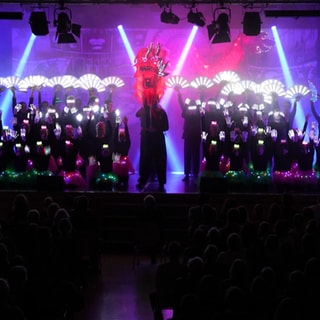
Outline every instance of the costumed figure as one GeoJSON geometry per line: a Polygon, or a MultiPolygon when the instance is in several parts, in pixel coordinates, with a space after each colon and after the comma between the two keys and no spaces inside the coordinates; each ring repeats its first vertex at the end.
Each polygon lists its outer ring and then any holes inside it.
{"type": "Polygon", "coordinates": [[[304,141],[306,140],[301,141],[299,153],[297,159],[297,163],[298,169],[294,176],[294,183],[295,189],[298,189],[300,191],[315,191],[317,186],[318,182],[316,171],[313,167],[314,155],[317,141],[315,133],[316,128],[315,127],[315,123],[313,123],[312,128],[309,133],[309,141],[304,141]]]}
{"type": "Polygon", "coordinates": [[[315,102],[317,101],[318,97],[317,90],[313,95],[310,101],[311,105],[311,110],[312,114],[316,120],[318,125],[318,134],[315,133],[316,124],[313,124],[312,127],[314,137],[313,138],[314,142],[314,146],[316,155],[315,160],[315,164],[314,168],[316,172],[318,180],[318,185],[320,185],[320,143],[319,145],[320,138],[320,134],[319,130],[320,126],[320,116],[317,112],[315,106],[315,102]]]}
{"type": "Polygon", "coordinates": [[[136,81],[135,85],[137,98],[142,103],[142,107],[137,111],[136,115],[140,120],[141,129],[140,134],[140,147],[139,180],[137,186],[139,190],[143,189],[147,183],[154,169],[158,179],[159,187],[159,191],[163,192],[166,181],[167,153],[164,133],[169,129],[168,117],[166,112],[159,103],[159,102],[165,91],[165,86],[164,77],[168,74],[164,71],[169,63],[165,61],[166,55],[166,51],[161,48],[159,43],[155,48],[151,42],[149,47],[141,49],[138,53],[135,59],[135,64],[136,70],[135,75],[136,81]]]}
{"type": "Polygon", "coordinates": [[[103,110],[104,118],[108,120],[111,126],[111,130],[112,134],[110,137],[110,146],[113,151],[114,135],[116,127],[117,126],[120,119],[119,116],[119,110],[113,108],[113,102],[111,98],[112,96],[112,89],[110,89],[110,91],[109,98],[104,101],[104,106],[103,110]]]}
{"type": "Polygon", "coordinates": [[[88,171],[91,171],[94,161],[93,160],[96,154],[96,131],[97,125],[100,121],[104,121],[103,113],[102,115],[100,105],[100,99],[94,95],[89,96],[88,104],[83,109],[83,116],[80,127],[75,129],[81,133],[80,146],[80,155],[84,160],[84,164],[79,169],[81,173],[85,178],[88,183],[91,179],[90,175],[87,177],[88,171]]]}
{"type": "Polygon", "coordinates": [[[79,171],[79,167],[83,165],[84,160],[79,153],[79,142],[74,135],[73,127],[70,124],[65,126],[65,130],[63,138],[59,140],[59,156],[57,160],[57,163],[59,171],[58,175],[63,177],[65,186],[69,188],[85,188],[86,184],[83,177],[79,171]]]}
{"type": "Polygon", "coordinates": [[[66,104],[63,109],[59,121],[61,126],[63,127],[67,124],[72,124],[73,128],[77,128],[79,126],[79,122],[81,121],[83,116],[80,109],[79,111],[76,105],[76,101],[75,96],[71,95],[66,97],[66,104]]]}
{"type": "Polygon", "coordinates": [[[248,135],[247,131],[240,132],[240,128],[236,127],[228,133],[228,140],[226,140],[226,155],[230,162],[229,169],[226,173],[227,181],[231,188],[243,187],[245,184],[248,171],[247,154],[248,154],[247,147],[247,141],[248,135]]]}
{"type": "Polygon", "coordinates": [[[272,110],[268,113],[267,124],[267,125],[271,127],[271,130],[276,130],[277,132],[277,138],[278,142],[282,139],[287,139],[288,127],[285,117],[284,113],[280,110],[280,107],[277,99],[274,95],[273,97],[272,106],[273,106],[272,110]]]}
{"type": "Polygon", "coordinates": [[[41,125],[39,134],[35,138],[32,145],[31,150],[31,157],[33,164],[33,168],[36,174],[42,175],[46,175],[51,176],[57,173],[57,166],[54,158],[52,155],[52,150],[51,146],[54,138],[52,132],[51,135],[47,125],[41,125]]]}
{"type": "Polygon", "coordinates": [[[249,167],[250,171],[250,177],[251,185],[253,190],[264,190],[270,186],[272,180],[271,175],[272,153],[272,145],[271,136],[269,132],[263,128],[261,128],[254,126],[251,131],[250,148],[250,163],[249,167]]]}
{"type": "Polygon", "coordinates": [[[226,152],[224,143],[225,141],[225,136],[224,131],[220,131],[218,123],[216,121],[212,121],[209,129],[209,133],[203,136],[203,145],[205,161],[205,165],[204,169],[207,171],[211,171],[216,172],[219,176],[225,173],[220,172],[220,168],[221,160],[225,153],[226,152]]]}
{"type": "Polygon", "coordinates": [[[201,102],[193,100],[187,99],[184,102],[181,95],[177,87],[175,91],[178,91],[178,100],[182,113],[182,117],[184,120],[182,137],[184,142],[184,175],[183,181],[189,181],[190,174],[192,174],[194,178],[197,178],[200,170],[200,152],[202,129],[202,121],[201,102]]]}
{"type": "Polygon", "coordinates": [[[13,146],[14,157],[13,158],[13,162],[12,187],[16,187],[16,188],[29,186],[27,187],[29,188],[36,185],[36,179],[35,175],[32,175],[33,164],[31,158],[31,150],[32,140],[30,136],[30,126],[29,121],[25,119],[22,124],[19,133],[16,133],[13,146]]]}
{"type": "MultiPolygon", "coordinates": [[[[301,187],[300,178],[300,171],[298,163],[298,161],[302,154],[301,153],[302,148],[304,139],[305,138],[305,134],[308,124],[309,115],[306,115],[304,125],[302,130],[301,130],[297,128],[288,130],[288,135],[289,139],[288,142],[289,154],[291,155],[292,163],[291,162],[292,183],[292,187],[295,188],[299,188],[301,187]]],[[[302,162],[300,166],[303,166],[302,162]]]]}
{"type": "Polygon", "coordinates": [[[205,111],[205,113],[203,117],[204,125],[203,123],[203,128],[205,132],[209,132],[212,122],[216,122],[219,129],[220,130],[224,131],[225,130],[225,126],[226,124],[223,112],[220,105],[215,99],[211,98],[207,100],[207,107],[205,111]]]}
{"type": "Polygon", "coordinates": [[[89,164],[88,169],[90,169],[90,173],[87,169],[87,175],[90,179],[95,177],[95,183],[98,187],[103,189],[112,190],[114,186],[119,182],[116,176],[113,172],[112,163],[112,150],[110,145],[111,133],[111,125],[109,120],[104,121],[102,120],[97,123],[96,127],[95,150],[94,157],[89,158],[89,164]],[[96,165],[98,165],[98,171],[94,172],[97,168],[96,165]]]}
{"type": "Polygon", "coordinates": [[[131,143],[130,135],[128,125],[128,118],[124,117],[122,122],[124,127],[120,127],[121,123],[117,123],[115,130],[114,137],[113,172],[118,176],[119,180],[119,184],[127,188],[129,178],[129,174],[133,174],[134,170],[133,166],[128,154],[130,149],[131,143]]]}
{"type": "Polygon", "coordinates": [[[13,161],[15,156],[13,147],[14,143],[14,139],[16,134],[14,130],[10,129],[6,126],[3,126],[2,121],[2,110],[0,110],[0,130],[1,134],[0,143],[0,186],[6,187],[6,188],[10,185],[11,181],[10,180],[10,176],[13,171],[13,161]]]}
{"type": "Polygon", "coordinates": [[[28,106],[25,101],[20,101],[18,104],[15,91],[15,88],[13,87],[9,89],[11,90],[13,95],[12,98],[12,107],[13,121],[12,119],[13,129],[18,132],[19,132],[21,128],[23,125],[24,120],[29,120],[30,116],[30,110],[34,109],[33,104],[34,100],[33,95],[34,89],[31,90],[31,94],[29,98],[29,101],[28,106]]]}
{"type": "Polygon", "coordinates": [[[274,141],[273,172],[273,183],[277,191],[290,191],[292,187],[293,180],[292,171],[292,155],[289,151],[288,141],[286,139],[282,139],[279,141],[274,141]]]}

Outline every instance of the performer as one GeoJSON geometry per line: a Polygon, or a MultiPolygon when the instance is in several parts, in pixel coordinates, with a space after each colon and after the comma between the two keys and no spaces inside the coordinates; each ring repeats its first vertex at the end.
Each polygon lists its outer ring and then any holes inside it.
{"type": "Polygon", "coordinates": [[[223,112],[219,103],[212,98],[209,98],[207,102],[207,107],[205,111],[205,113],[203,117],[203,130],[207,133],[209,133],[211,125],[213,121],[217,123],[217,127],[224,132],[226,124],[223,112]]]}
{"type": "Polygon", "coordinates": [[[135,64],[136,70],[135,75],[136,81],[135,85],[137,98],[142,103],[142,107],[137,111],[136,115],[140,120],[141,127],[140,134],[140,147],[139,180],[137,187],[140,191],[144,188],[150,177],[154,166],[157,175],[159,186],[159,192],[165,192],[164,186],[166,182],[167,155],[165,137],[164,133],[169,129],[169,124],[167,114],[160,104],[161,97],[163,96],[165,88],[164,78],[167,74],[165,70],[168,64],[166,61],[166,51],[160,48],[160,43],[155,48],[152,42],[149,47],[141,49],[138,53],[135,59],[135,64]]]}
{"type": "Polygon", "coordinates": [[[128,119],[125,115],[122,122],[125,128],[120,127],[121,123],[118,123],[115,129],[114,136],[114,140],[113,167],[113,171],[118,177],[120,186],[127,187],[130,173],[134,173],[134,169],[128,154],[130,149],[131,143],[130,135],[128,125],[128,119]]]}
{"type": "Polygon", "coordinates": [[[58,169],[60,169],[58,175],[63,176],[65,185],[70,188],[84,188],[86,184],[84,179],[79,170],[84,161],[79,152],[79,143],[78,139],[74,136],[73,132],[73,128],[71,124],[65,125],[65,131],[62,139],[59,140],[59,156],[57,160],[58,169]]]}
{"type": "Polygon", "coordinates": [[[76,105],[76,101],[75,96],[71,95],[66,97],[66,104],[61,113],[60,119],[59,121],[61,126],[63,127],[67,124],[70,124],[75,128],[79,127],[80,123],[80,118],[77,117],[81,116],[82,117],[81,110],[78,110],[77,106],[76,105]]]}
{"type": "Polygon", "coordinates": [[[205,168],[208,171],[212,171],[219,172],[220,168],[221,159],[224,155],[226,150],[224,144],[224,134],[220,131],[218,123],[216,121],[212,121],[209,130],[209,134],[205,138],[204,145],[203,145],[205,161],[206,161],[205,168]]]}
{"type": "Polygon", "coordinates": [[[188,104],[184,102],[178,88],[175,89],[178,93],[178,99],[180,107],[182,112],[182,116],[184,120],[182,137],[184,141],[184,175],[183,181],[189,181],[190,174],[193,174],[194,178],[197,178],[200,168],[200,148],[201,144],[202,124],[202,116],[201,112],[200,107],[195,100],[191,100],[188,104]]]}
{"type": "Polygon", "coordinates": [[[166,180],[167,153],[164,133],[169,129],[168,117],[166,112],[157,101],[152,106],[146,104],[137,111],[136,116],[140,118],[141,129],[140,134],[140,162],[139,166],[140,178],[137,187],[139,189],[143,189],[150,177],[153,170],[153,163],[157,175],[159,186],[159,191],[163,192],[166,180]]]}
{"type": "Polygon", "coordinates": [[[28,105],[23,101],[19,101],[21,102],[17,103],[16,93],[14,87],[11,87],[10,89],[13,95],[12,98],[12,103],[13,125],[13,129],[18,132],[19,132],[23,125],[24,120],[34,120],[30,118],[31,111],[33,114],[35,110],[33,103],[34,101],[34,92],[35,88],[32,88],[31,91],[29,99],[28,105]]]}
{"type": "Polygon", "coordinates": [[[54,158],[51,153],[52,150],[51,146],[54,138],[53,133],[51,133],[46,125],[42,125],[39,131],[40,131],[35,137],[35,139],[32,144],[31,149],[31,157],[33,164],[33,169],[40,173],[45,173],[49,175],[57,173],[57,166],[54,158]]]}

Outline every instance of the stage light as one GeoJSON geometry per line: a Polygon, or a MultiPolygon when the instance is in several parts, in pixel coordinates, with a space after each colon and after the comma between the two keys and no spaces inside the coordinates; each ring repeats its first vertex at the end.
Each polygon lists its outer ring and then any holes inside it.
{"type": "Polygon", "coordinates": [[[72,23],[71,14],[71,10],[68,8],[61,7],[63,8],[56,9],[54,13],[54,25],[57,29],[56,31],[56,35],[57,43],[75,43],[77,42],[75,36],[79,38],[80,38],[80,36],[81,26],[77,24],[72,23]]]}
{"type": "Polygon", "coordinates": [[[231,42],[230,33],[229,21],[230,19],[230,8],[226,8],[222,7],[224,8],[219,8],[215,9],[214,14],[214,20],[211,24],[207,26],[209,40],[213,43],[222,43],[231,42]],[[216,13],[222,10],[228,10],[228,13],[224,12],[220,13],[217,19],[215,19],[216,13]]]}
{"type": "Polygon", "coordinates": [[[162,23],[174,24],[178,24],[180,20],[180,18],[172,12],[172,8],[171,7],[169,8],[164,8],[163,12],[161,14],[160,18],[162,23]]]}
{"type": "Polygon", "coordinates": [[[243,33],[248,36],[255,36],[260,34],[261,28],[261,21],[259,12],[245,12],[244,16],[243,25],[243,33]]]}
{"type": "Polygon", "coordinates": [[[203,27],[205,24],[205,18],[202,13],[197,10],[195,11],[191,8],[188,14],[187,18],[188,22],[198,26],[203,27]]]}
{"type": "Polygon", "coordinates": [[[36,11],[32,12],[29,19],[29,23],[31,28],[32,33],[37,36],[44,36],[48,34],[49,33],[49,29],[48,25],[49,23],[46,16],[46,12],[44,11],[36,11]]]}

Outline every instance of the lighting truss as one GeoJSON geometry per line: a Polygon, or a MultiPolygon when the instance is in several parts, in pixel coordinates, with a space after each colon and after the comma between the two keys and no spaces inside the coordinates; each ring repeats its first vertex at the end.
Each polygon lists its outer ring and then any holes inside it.
{"type": "Polygon", "coordinates": [[[265,10],[264,12],[266,17],[289,17],[293,18],[306,17],[319,17],[320,15],[320,10],[265,10]]]}

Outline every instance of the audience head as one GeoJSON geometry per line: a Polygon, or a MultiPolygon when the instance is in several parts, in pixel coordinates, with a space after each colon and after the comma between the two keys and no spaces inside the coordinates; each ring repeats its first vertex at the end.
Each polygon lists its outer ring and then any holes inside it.
{"type": "Polygon", "coordinates": [[[15,218],[19,219],[26,220],[27,216],[27,213],[29,209],[29,203],[28,199],[26,195],[22,193],[21,193],[17,195],[16,195],[13,201],[12,208],[12,213],[15,218]]]}
{"type": "Polygon", "coordinates": [[[176,241],[172,241],[174,242],[170,242],[167,248],[167,254],[170,261],[178,261],[181,256],[182,252],[182,248],[180,243],[176,241]]]}
{"type": "Polygon", "coordinates": [[[151,208],[155,207],[156,203],[156,200],[154,196],[150,194],[149,194],[145,196],[143,200],[145,207],[150,208],[151,208]]]}

